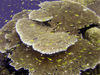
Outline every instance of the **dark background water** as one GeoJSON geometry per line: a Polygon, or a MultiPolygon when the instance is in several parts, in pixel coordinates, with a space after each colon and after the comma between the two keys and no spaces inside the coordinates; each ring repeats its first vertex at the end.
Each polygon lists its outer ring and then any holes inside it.
{"type": "Polygon", "coordinates": [[[13,15],[25,9],[38,9],[38,7],[39,9],[38,4],[45,1],[57,1],[55,0],[0,0],[0,28],[10,20],[11,20],[13,15]]]}

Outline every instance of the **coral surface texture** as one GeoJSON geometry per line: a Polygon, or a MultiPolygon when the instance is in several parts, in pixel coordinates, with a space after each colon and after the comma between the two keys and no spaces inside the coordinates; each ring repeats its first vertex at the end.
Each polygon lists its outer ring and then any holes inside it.
{"type": "Polygon", "coordinates": [[[9,64],[13,66],[14,66],[16,70],[20,69],[21,68],[28,69],[29,71],[29,75],[78,75],[80,74],[80,70],[85,70],[89,68],[95,68],[96,64],[100,64],[100,18],[95,11],[91,10],[87,6],[93,2],[95,0],[89,0],[85,2],[82,0],[82,2],[77,0],[63,0],[59,1],[49,1],[51,2],[46,1],[42,3],[39,4],[40,9],[36,10],[24,10],[18,13],[13,16],[11,21],[7,22],[7,24],[1,29],[0,30],[0,52],[4,53],[7,52],[8,54],[7,56],[13,61],[9,64]]]}

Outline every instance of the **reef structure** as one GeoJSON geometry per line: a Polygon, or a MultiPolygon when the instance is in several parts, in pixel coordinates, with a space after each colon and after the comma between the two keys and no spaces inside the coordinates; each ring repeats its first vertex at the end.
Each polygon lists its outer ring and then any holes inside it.
{"type": "Polygon", "coordinates": [[[99,23],[99,19],[100,19],[94,12],[82,5],[78,3],[71,1],[72,2],[68,1],[66,2],[60,1],[56,1],[52,2],[45,2],[39,5],[40,7],[41,5],[41,9],[37,10],[33,10],[29,15],[29,19],[31,20],[25,19],[20,19],[16,24],[16,30],[20,37],[23,42],[24,43],[28,45],[32,45],[33,49],[34,49],[44,54],[50,54],[55,53],[57,52],[66,50],[69,46],[73,45],[77,40],[76,35],[78,35],[78,29],[83,28],[83,27],[91,25],[92,23],[97,24],[95,23],[99,23]],[[41,22],[46,22],[46,24],[44,25],[43,26],[41,22]],[[50,27],[44,26],[47,24],[51,26],[50,27]],[[52,31],[56,33],[52,34],[51,33],[52,31]],[[57,37],[61,35],[61,37],[59,38],[57,37]],[[41,43],[41,41],[43,42],[45,43],[41,43]],[[63,15],[61,14],[62,12],[63,14],[63,15]],[[62,39],[64,40],[59,40],[62,39]],[[74,33],[74,37],[73,35],[74,33]],[[55,11],[52,11],[53,10],[55,11]],[[32,21],[33,20],[35,21],[32,21]],[[36,27],[37,26],[39,27],[36,27]]]}
{"type": "Polygon", "coordinates": [[[0,34],[1,32],[0,39],[4,40],[0,43],[0,51],[3,52],[10,51],[13,53],[8,55],[9,59],[10,57],[13,62],[10,64],[13,66],[17,69],[23,68],[29,70],[29,74],[32,75],[79,75],[80,71],[80,70],[84,70],[90,68],[94,68],[96,64],[100,63],[100,42],[98,41],[100,38],[97,36],[100,36],[100,29],[96,27],[95,27],[88,29],[85,33],[85,38],[82,37],[82,34],[79,34],[79,29],[91,26],[91,24],[96,24],[99,26],[100,21],[100,17],[96,15],[96,13],[79,3],[71,1],[52,1],[50,2],[44,2],[39,5],[41,8],[38,10],[32,10],[30,11],[26,10],[19,13],[15,15],[11,21],[9,21],[13,24],[8,23],[0,30],[0,34]],[[96,34],[95,38],[94,34],[96,34]],[[9,33],[7,32],[10,31],[9,33]]]}
{"type": "MultiPolygon", "coordinates": [[[[69,1],[73,1],[78,2],[86,6],[91,5],[95,3],[95,1],[99,1],[97,0],[70,0],[69,1]]],[[[60,0],[63,1],[68,1],[68,0],[60,0]]]]}
{"type": "Polygon", "coordinates": [[[62,32],[58,32],[54,33],[50,30],[52,30],[51,28],[44,25],[43,27],[43,24],[33,21],[26,19],[20,19],[16,24],[16,30],[20,36],[20,38],[23,42],[24,43],[30,46],[32,45],[33,49],[42,53],[43,54],[50,54],[62,51],[67,49],[69,46],[74,44],[77,40],[77,38],[73,35],[69,35],[68,33],[62,32]]]}

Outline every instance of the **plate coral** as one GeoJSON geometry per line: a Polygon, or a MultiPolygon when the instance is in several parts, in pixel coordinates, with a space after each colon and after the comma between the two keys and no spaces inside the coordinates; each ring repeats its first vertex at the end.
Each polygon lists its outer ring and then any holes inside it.
{"type": "Polygon", "coordinates": [[[80,74],[80,70],[85,70],[89,68],[93,68],[98,64],[100,63],[100,27],[99,29],[100,23],[100,18],[96,13],[85,6],[78,2],[70,1],[55,1],[47,2],[47,1],[40,4],[39,5],[41,8],[37,10],[30,10],[32,11],[25,10],[15,15],[12,19],[12,20],[7,23],[0,31],[0,52],[4,53],[5,52],[9,51],[12,53],[9,53],[8,57],[12,59],[11,65],[15,67],[15,69],[19,69],[21,68],[28,69],[30,75],[78,75],[80,74]],[[88,28],[84,31],[84,35],[79,31],[85,28],[88,28]]]}

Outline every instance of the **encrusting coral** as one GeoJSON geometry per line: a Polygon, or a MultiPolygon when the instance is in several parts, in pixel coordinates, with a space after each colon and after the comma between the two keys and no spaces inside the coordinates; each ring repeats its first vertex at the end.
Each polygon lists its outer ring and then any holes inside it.
{"type": "MultiPolygon", "coordinates": [[[[4,35],[4,32],[3,35],[0,35],[1,38],[0,39],[6,40],[7,38],[10,42],[12,39],[13,42],[12,42],[9,43],[9,45],[13,43],[14,42],[15,37],[17,40],[18,38],[18,42],[15,41],[15,44],[13,44],[14,47],[10,46],[12,47],[10,48],[7,46],[7,49],[11,50],[12,52],[13,53],[8,56],[13,62],[10,64],[13,66],[17,69],[24,68],[29,70],[29,74],[32,75],[79,75],[80,71],[80,70],[84,70],[90,68],[94,68],[96,64],[100,63],[100,50],[99,46],[100,44],[97,44],[95,45],[96,42],[91,40],[95,40],[99,39],[98,37],[100,34],[98,32],[100,29],[95,27],[87,30],[85,36],[86,34],[86,38],[85,39],[80,37],[82,35],[78,33],[78,30],[86,26],[90,26],[90,24],[98,24],[100,21],[99,17],[94,12],[82,5],[78,3],[69,1],[54,1],[50,2],[45,2],[39,5],[42,7],[40,9],[45,11],[47,14],[50,14],[49,18],[48,15],[41,16],[40,19],[42,20],[36,19],[40,15],[43,15],[42,11],[39,15],[38,10],[36,10],[35,14],[32,13],[35,10],[29,12],[24,16],[21,15],[26,14],[26,12],[21,13],[21,11],[18,15],[17,14],[15,19],[12,19],[13,22],[14,20],[13,28],[10,27],[9,24],[6,24],[0,31],[1,32],[3,32],[6,27],[8,31],[8,28],[10,32],[11,31],[8,35],[7,31],[4,35]],[[65,9],[64,10],[58,8],[64,8],[66,7],[66,4],[71,7],[68,9],[66,9],[67,10],[66,13],[69,13],[70,11],[70,14],[67,15],[67,19],[65,16],[64,18],[60,16],[62,16],[66,15],[61,13],[65,11],[65,9]],[[49,52],[54,52],[52,51],[47,51],[52,49],[52,47],[58,48],[59,51],[52,54],[52,53],[49,52]],[[47,53],[44,54],[41,52],[36,51],[34,47],[42,49],[47,53]],[[58,15],[58,16],[62,18],[54,17],[55,16],[54,15],[58,14],[56,12],[60,13],[58,15]],[[61,47],[62,50],[62,45],[64,48],[65,46],[64,50],[61,51],[63,52],[59,52],[61,47]],[[72,21],[75,25],[75,26],[70,27],[70,22],[72,25],[72,21]],[[31,18],[30,19],[30,15],[34,14],[33,21],[31,16],[31,18]],[[69,45],[67,44],[71,44],[71,45],[66,48],[65,44],[66,45],[69,45]],[[76,11],[77,8],[82,8],[82,11],[81,9],[76,11]],[[80,24],[77,23],[76,19],[78,19],[80,24]],[[94,33],[98,34],[96,35],[98,36],[94,37],[94,33]],[[62,27],[67,28],[64,30],[62,30],[62,27]],[[73,16],[75,16],[74,20],[72,20],[73,16]],[[49,12],[49,8],[51,11],[51,9],[54,10],[49,12]],[[62,26],[58,25],[61,24],[64,23],[64,25],[60,25],[62,26]],[[33,49],[31,45],[35,45],[37,46],[33,46],[33,49]],[[50,4],[46,7],[44,7],[48,4],[50,4]],[[72,12],[72,8],[73,10],[73,15],[71,12],[72,12]],[[52,18],[51,19],[50,16],[54,16],[52,18]],[[57,19],[57,22],[60,24],[57,24],[56,21],[57,19]],[[93,31],[96,29],[98,31],[93,31]],[[38,15],[36,14],[36,12],[38,13],[38,15]],[[54,26],[58,26],[57,28],[54,26]],[[35,17],[36,15],[37,15],[37,17],[35,17]],[[65,20],[68,19],[67,21],[65,20]],[[67,26],[68,28],[65,27],[67,26]],[[77,43],[76,41],[77,38],[77,43]],[[53,40],[54,42],[51,41],[53,40]],[[84,12],[83,10],[84,8],[84,12]],[[29,14],[29,18],[28,16],[29,14]],[[79,16],[79,20],[78,18],[79,16]],[[16,30],[15,28],[16,26],[16,30]],[[50,45],[51,43],[51,47],[50,45]]],[[[3,47],[0,51],[3,52],[3,48],[5,48],[6,46],[6,42],[2,42],[2,43],[0,43],[0,48],[3,46],[3,47]],[[2,45],[3,43],[4,43],[4,45],[2,45]]]]}

